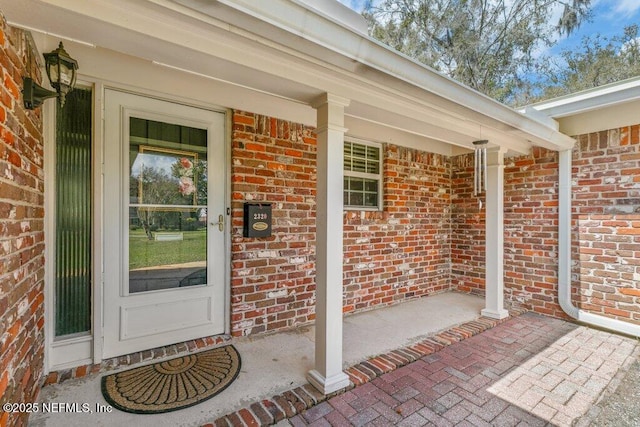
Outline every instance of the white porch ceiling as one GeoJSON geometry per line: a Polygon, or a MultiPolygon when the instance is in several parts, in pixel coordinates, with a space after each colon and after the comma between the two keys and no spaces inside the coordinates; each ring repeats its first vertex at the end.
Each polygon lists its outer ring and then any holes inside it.
{"type": "Polygon", "coordinates": [[[25,0],[0,0],[0,7],[9,23],[51,36],[45,43],[52,44],[57,36],[93,45],[93,49],[81,44],[75,46],[72,55],[80,55],[80,72],[86,76],[112,79],[119,69],[102,58],[113,58],[120,64],[120,73],[131,67],[131,73],[148,73],[149,64],[163,64],[173,68],[175,78],[211,80],[220,87],[210,95],[210,101],[231,108],[240,108],[315,125],[315,113],[310,106],[317,97],[328,92],[350,99],[352,104],[346,109],[346,125],[354,136],[450,154],[453,146],[471,148],[474,140],[489,139],[491,144],[503,146],[515,154],[528,152],[533,144],[557,150],[571,148],[573,140],[557,131],[554,127],[521,114],[394,52],[341,21],[321,13],[312,12],[304,3],[294,0],[249,1],[245,0],[25,0]],[[224,88],[234,88],[235,96],[224,96],[224,88]]]}

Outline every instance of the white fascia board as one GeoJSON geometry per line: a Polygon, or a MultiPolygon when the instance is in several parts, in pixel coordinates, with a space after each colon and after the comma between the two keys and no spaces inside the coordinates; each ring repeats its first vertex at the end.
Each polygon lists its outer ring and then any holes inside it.
{"type": "Polygon", "coordinates": [[[524,109],[518,110],[523,114],[540,122],[547,124],[547,126],[551,127],[556,130],[559,130],[559,123],[554,119],[547,115],[543,112],[536,109],[532,107],[525,107],[524,109]]]}
{"type": "MultiPolygon", "coordinates": [[[[436,95],[439,99],[427,96],[431,106],[437,105],[439,110],[455,117],[474,122],[485,128],[492,128],[517,138],[522,138],[536,145],[555,150],[566,149],[572,147],[574,143],[573,139],[557,131],[557,129],[539,121],[528,117],[482,94],[460,84],[407,58],[402,67],[396,67],[396,77],[416,85],[427,92],[436,95]]],[[[372,66],[381,67],[385,64],[384,52],[389,50],[383,46],[378,46],[379,55],[370,55],[370,59],[378,62],[372,66]]],[[[416,92],[408,91],[407,96],[410,97],[416,92]]],[[[393,58],[387,58],[390,63],[393,58]]]]}
{"type": "Polygon", "coordinates": [[[552,118],[560,118],[569,116],[606,107],[632,101],[640,98],[640,77],[633,78],[603,86],[590,89],[534,104],[524,108],[527,109],[533,109],[543,113],[552,118]]]}
{"type": "Polygon", "coordinates": [[[338,1],[334,0],[291,0],[291,1],[304,4],[305,6],[313,9],[324,16],[328,19],[333,20],[350,28],[355,31],[365,35],[368,35],[368,25],[366,20],[363,15],[350,8],[338,1]]]}

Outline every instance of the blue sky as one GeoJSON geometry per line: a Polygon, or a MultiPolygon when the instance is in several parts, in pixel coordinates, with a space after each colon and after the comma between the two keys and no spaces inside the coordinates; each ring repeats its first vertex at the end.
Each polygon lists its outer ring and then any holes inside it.
{"type": "MultiPolygon", "coordinates": [[[[560,40],[558,44],[551,50],[551,54],[558,53],[561,49],[579,45],[582,37],[591,34],[599,33],[604,36],[610,36],[622,34],[622,30],[625,25],[636,23],[640,24],[640,0],[593,0],[592,5],[593,15],[592,22],[586,22],[582,24],[579,30],[560,40]]],[[[359,12],[362,11],[363,5],[365,0],[338,0],[342,3],[359,12]]]]}
{"type": "Polygon", "coordinates": [[[583,23],[579,29],[569,37],[560,41],[557,47],[551,51],[556,52],[563,48],[568,48],[578,45],[583,37],[590,34],[600,33],[601,35],[609,37],[622,34],[624,26],[635,23],[640,24],[640,0],[597,0],[593,2],[593,14],[592,21],[583,23]]]}

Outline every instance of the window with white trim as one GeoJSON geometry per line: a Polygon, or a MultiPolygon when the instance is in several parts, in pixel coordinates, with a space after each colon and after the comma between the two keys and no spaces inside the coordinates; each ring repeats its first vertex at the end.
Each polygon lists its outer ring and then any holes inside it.
{"type": "Polygon", "coordinates": [[[381,144],[369,142],[349,140],[345,140],[344,145],[344,209],[381,210],[382,204],[382,172],[383,164],[381,144]]]}

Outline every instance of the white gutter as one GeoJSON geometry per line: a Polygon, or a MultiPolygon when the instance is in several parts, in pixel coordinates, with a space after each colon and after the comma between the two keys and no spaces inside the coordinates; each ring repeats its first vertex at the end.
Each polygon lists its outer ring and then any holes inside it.
{"type": "Polygon", "coordinates": [[[571,116],[584,112],[602,109],[604,107],[625,103],[640,99],[640,77],[635,77],[626,80],[574,93],[550,100],[540,102],[529,106],[526,108],[537,110],[555,119],[571,116]]]}
{"type": "Polygon", "coordinates": [[[558,254],[559,258],[558,277],[558,297],[561,308],[570,316],[580,322],[619,333],[640,337],[640,325],[630,323],[587,312],[574,306],[571,300],[571,235],[572,209],[571,205],[572,195],[572,150],[564,150],[559,152],[559,197],[558,254]]]}

